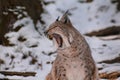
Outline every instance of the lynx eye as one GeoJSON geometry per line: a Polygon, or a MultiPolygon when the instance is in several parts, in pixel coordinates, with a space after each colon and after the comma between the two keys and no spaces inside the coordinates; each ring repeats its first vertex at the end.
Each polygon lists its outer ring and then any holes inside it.
{"type": "Polygon", "coordinates": [[[47,35],[47,36],[51,41],[53,37],[52,36],[52,35],[47,35]]]}

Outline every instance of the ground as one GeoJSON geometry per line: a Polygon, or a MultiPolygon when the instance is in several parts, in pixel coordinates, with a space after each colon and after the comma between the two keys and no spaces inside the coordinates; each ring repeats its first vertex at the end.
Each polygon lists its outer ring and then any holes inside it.
{"type": "MultiPolygon", "coordinates": [[[[45,23],[46,29],[47,29],[52,22],[54,22],[57,17],[62,15],[65,11],[69,9],[69,16],[71,20],[71,21],[77,30],[79,30],[81,34],[83,34],[83,35],[87,41],[91,49],[93,57],[99,70],[99,73],[104,73],[104,74],[99,75],[104,78],[105,73],[109,75],[114,72],[116,73],[120,73],[120,43],[120,39],[114,39],[116,40],[109,39],[108,40],[108,36],[97,37],[95,36],[85,36],[84,34],[94,31],[97,31],[101,29],[107,28],[111,26],[120,26],[120,13],[116,11],[116,4],[112,4],[110,0],[94,0],[93,2],[89,3],[80,3],[79,0],[46,0],[46,2],[54,1],[52,2],[55,2],[47,5],[44,5],[44,9],[45,11],[41,16],[42,18],[45,23]]],[[[18,76],[6,76],[2,74],[0,74],[0,78],[4,78],[26,80],[45,80],[45,77],[49,72],[51,68],[52,63],[55,58],[57,54],[57,53],[53,52],[57,49],[55,49],[53,44],[43,33],[45,29],[43,29],[43,25],[39,22],[37,24],[39,31],[39,32],[34,28],[34,24],[32,19],[28,16],[27,17],[17,20],[14,24],[14,28],[16,28],[20,25],[24,25],[23,26],[19,31],[15,32],[14,31],[10,32],[5,35],[8,39],[11,44],[14,44],[14,46],[4,46],[0,45],[0,70],[5,71],[11,71],[16,72],[14,71],[21,72],[36,72],[35,76],[24,77],[18,76]],[[40,35],[41,32],[42,35],[40,35]]],[[[113,76],[112,77],[115,77],[116,80],[120,80],[120,75],[116,75],[118,76],[113,76]]],[[[113,35],[109,36],[109,37],[113,37],[113,35]]],[[[20,17],[21,15],[17,16],[20,17]]],[[[110,75],[109,78],[111,78],[111,77],[110,75]]],[[[105,80],[107,79],[102,79],[105,80]]]]}

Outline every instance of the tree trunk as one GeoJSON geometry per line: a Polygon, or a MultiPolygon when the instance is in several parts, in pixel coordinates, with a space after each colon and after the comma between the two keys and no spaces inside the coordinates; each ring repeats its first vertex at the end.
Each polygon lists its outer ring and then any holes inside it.
{"type": "Polygon", "coordinates": [[[40,0],[0,0],[0,44],[5,45],[9,45],[9,41],[7,41],[7,40],[4,36],[7,32],[12,31],[14,22],[19,18],[16,17],[20,14],[21,14],[24,16],[21,18],[25,17],[27,16],[23,13],[23,11],[27,12],[28,16],[30,16],[33,20],[33,21],[35,25],[38,19],[42,24],[43,22],[41,19],[40,15],[43,11],[42,5],[40,0]],[[24,7],[24,9],[22,9],[22,13],[21,10],[17,9],[17,7],[18,7],[24,7]],[[15,14],[15,12],[16,12],[19,14],[15,14]],[[12,10],[16,10],[16,11],[12,11],[12,10]]]}

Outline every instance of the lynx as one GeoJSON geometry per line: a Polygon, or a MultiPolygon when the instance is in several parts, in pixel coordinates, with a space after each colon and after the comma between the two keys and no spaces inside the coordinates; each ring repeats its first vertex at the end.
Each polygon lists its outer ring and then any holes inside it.
{"type": "Polygon", "coordinates": [[[97,69],[94,61],[91,55],[91,52],[89,47],[86,41],[82,35],[81,36],[80,32],[75,29],[72,24],[70,20],[67,15],[67,11],[62,17],[59,21],[59,17],[54,23],[51,24],[49,28],[46,32],[50,39],[53,40],[53,44],[54,42],[56,49],[57,47],[57,56],[52,66],[52,68],[51,72],[47,75],[46,80],[99,80],[98,75],[97,69]]]}

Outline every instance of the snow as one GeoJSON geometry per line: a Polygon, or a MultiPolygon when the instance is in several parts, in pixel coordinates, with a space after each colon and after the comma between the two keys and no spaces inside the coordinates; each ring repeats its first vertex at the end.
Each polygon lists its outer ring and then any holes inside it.
{"type": "Polygon", "coordinates": [[[47,24],[49,24],[54,21],[57,17],[62,15],[66,10],[70,10],[71,16],[70,15],[71,21],[76,28],[82,33],[90,32],[94,30],[97,30],[108,27],[108,26],[119,25],[120,25],[119,20],[120,22],[120,19],[117,17],[120,16],[120,14],[118,13],[116,13],[116,4],[111,4],[110,0],[95,0],[91,3],[79,3],[78,0],[70,0],[72,1],[66,0],[58,0],[54,2],[57,4],[51,4],[45,7],[45,8],[53,18],[52,22],[50,19],[50,23],[47,24]],[[111,20],[115,20],[117,22],[115,23],[111,23],[111,20]]]}
{"type": "Polygon", "coordinates": [[[118,71],[116,72],[120,72],[119,68],[120,70],[120,64],[116,63],[118,64],[111,64],[113,65],[105,64],[101,64],[104,65],[105,68],[104,69],[100,71],[100,73],[104,72],[109,73],[118,71]],[[114,67],[113,68],[113,66],[114,66],[114,67]]]}
{"type": "Polygon", "coordinates": [[[87,37],[86,39],[90,45],[90,47],[92,51],[93,57],[95,58],[96,62],[100,62],[106,60],[113,59],[118,56],[120,55],[119,49],[120,45],[120,44],[117,43],[120,43],[120,40],[114,40],[116,41],[113,40],[109,41],[105,41],[98,39],[100,38],[93,37],[91,38],[87,37]],[[108,56],[109,54],[109,58],[108,56]]]}
{"type": "Polygon", "coordinates": [[[0,78],[4,78],[5,76],[1,74],[0,73],[0,78]]]}
{"type": "MultiPolygon", "coordinates": [[[[39,32],[43,34],[41,36],[38,31],[35,30],[33,21],[32,20],[28,15],[27,17],[20,19],[17,20],[14,24],[14,28],[18,28],[17,27],[22,25],[22,28],[17,32],[10,32],[5,35],[5,37],[7,37],[11,44],[13,44],[16,46],[4,46],[0,45],[0,59],[4,60],[5,64],[1,64],[0,69],[0,70],[17,71],[24,71],[22,72],[28,71],[32,71],[37,73],[35,77],[27,77],[9,76],[5,76],[1,74],[0,73],[0,78],[8,78],[13,79],[30,80],[45,80],[45,76],[49,73],[52,65],[51,64],[54,59],[55,59],[56,55],[56,53],[52,55],[48,56],[48,54],[55,51],[56,50],[54,47],[53,43],[44,36],[43,31],[41,31],[42,27],[42,26],[39,21],[37,25],[37,26],[41,32],[39,32]],[[22,37],[26,39],[25,41],[19,41],[17,38],[22,37]],[[33,59],[37,60],[37,62],[30,63],[33,59]],[[14,56],[12,60],[11,57],[14,56]]],[[[48,28],[51,23],[54,22],[57,17],[62,15],[66,10],[70,10],[70,15],[69,16],[72,22],[76,29],[78,29],[82,34],[96,30],[102,29],[111,26],[116,25],[120,25],[120,13],[116,13],[115,4],[111,4],[110,0],[95,0],[91,3],[79,3],[78,0],[51,0],[55,2],[48,5],[44,5],[45,13],[41,14],[43,21],[44,19],[46,27],[48,28]],[[111,23],[111,19],[116,21],[115,23],[111,23]]],[[[120,71],[120,64],[118,63],[109,64],[105,63],[98,63],[107,60],[113,59],[119,56],[120,56],[120,49],[119,51],[120,45],[120,40],[112,40],[106,41],[96,37],[86,37],[85,35],[85,38],[90,46],[90,47],[92,51],[92,55],[96,63],[98,68],[104,68],[101,70],[99,70],[100,73],[105,72],[110,73],[116,71],[120,71]]],[[[22,16],[23,15],[18,15],[18,18],[22,16]]],[[[46,2],[48,1],[52,1],[50,0],[46,0],[46,2]]],[[[20,8],[18,5],[18,9],[20,8]]],[[[120,80],[120,78],[117,79],[120,80]]]]}

